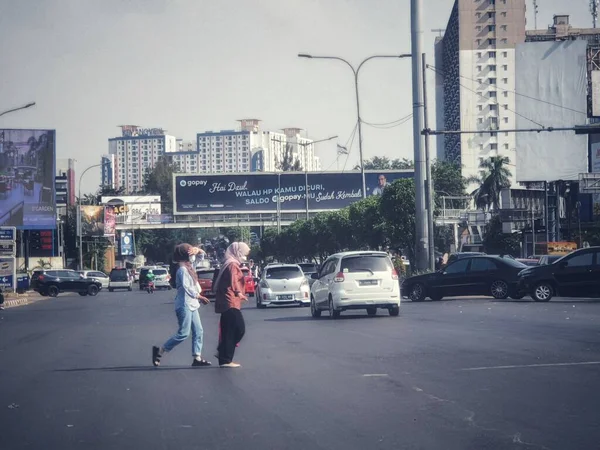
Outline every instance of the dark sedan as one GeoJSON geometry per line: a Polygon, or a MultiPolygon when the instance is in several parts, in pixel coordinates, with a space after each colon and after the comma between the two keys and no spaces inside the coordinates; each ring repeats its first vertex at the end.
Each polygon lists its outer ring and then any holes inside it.
{"type": "Polygon", "coordinates": [[[459,259],[437,272],[412,277],[405,280],[402,284],[402,295],[416,302],[424,301],[427,296],[437,302],[444,297],[478,295],[491,296],[497,299],[505,299],[509,296],[514,299],[520,299],[525,295],[517,290],[518,274],[527,267],[523,264],[510,257],[492,256],[475,256],[459,259]]]}

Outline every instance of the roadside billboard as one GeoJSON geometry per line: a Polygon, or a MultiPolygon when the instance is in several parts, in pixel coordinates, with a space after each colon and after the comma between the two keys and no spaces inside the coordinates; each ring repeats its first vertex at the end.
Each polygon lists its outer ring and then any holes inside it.
{"type": "Polygon", "coordinates": [[[16,266],[14,257],[0,257],[0,288],[3,290],[14,290],[16,286],[16,266]]]}
{"type": "Polygon", "coordinates": [[[55,196],[55,130],[7,129],[0,129],[0,226],[13,226],[19,229],[56,229],[55,196]]]}
{"type": "Polygon", "coordinates": [[[115,234],[116,226],[115,207],[111,205],[104,206],[104,236],[114,236],[115,234]]]}
{"type": "Polygon", "coordinates": [[[81,232],[82,236],[99,237],[104,236],[104,207],[95,205],[81,205],[81,232]]]}
{"type": "Polygon", "coordinates": [[[100,199],[103,205],[110,206],[114,208],[116,223],[123,224],[129,224],[138,222],[146,219],[150,215],[161,215],[161,196],[153,196],[104,196],[100,199]]]}
{"type": "MultiPolygon", "coordinates": [[[[273,173],[213,174],[208,175],[196,174],[173,174],[174,189],[174,214],[199,214],[271,213],[280,209],[284,212],[301,212],[306,210],[306,173],[273,173]]],[[[347,172],[308,172],[308,188],[309,210],[315,212],[341,209],[362,198],[362,182],[361,173],[357,171],[347,172]]],[[[400,178],[413,178],[413,170],[404,171],[368,171],[365,175],[367,196],[380,194],[382,189],[388,184],[400,178]]]]}
{"type": "Polygon", "coordinates": [[[121,256],[134,256],[133,232],[121,232],[120,247],[120,252],[121,256]]]}

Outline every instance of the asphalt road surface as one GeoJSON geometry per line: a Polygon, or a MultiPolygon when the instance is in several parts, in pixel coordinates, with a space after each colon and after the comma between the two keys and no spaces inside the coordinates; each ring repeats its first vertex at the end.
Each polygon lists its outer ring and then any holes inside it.
{"type": "MultiPolygon", "coordinates": [[[[151,367],[151,345],[161,343],[176,330],[171,292],[148,293],[103,292],[97,297],[64,296],[0,312],[0,450],[33,449],[299,449],[458,449],[593,449],[600,448],[600,301],[556,299],[548,304],[477,299],[419,303],[403,302],[400,318],[389,317],[385,310],[372,319],[361,312],[342,313],[341,320],[310,319],[308,308],[279,308],[258,311],[252,301],[244,311],[248,332],[236,355],[242,369],[191,368],[191,343],[184,343],[163,359],[162,368],[151,367]]],[[[218,317],[211,306],[202,307],[206,357],[214,362],[218,317]]]]}

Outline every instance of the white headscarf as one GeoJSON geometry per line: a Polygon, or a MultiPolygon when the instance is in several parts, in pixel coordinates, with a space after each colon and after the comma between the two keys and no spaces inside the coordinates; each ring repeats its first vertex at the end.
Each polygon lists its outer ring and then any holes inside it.
{"type": "Polygon", "coordinates": [[[230,244],[225,253],[225,259],[218,276],[216,281],[214,289],[216,290],[219,285],[221,279],[223,274],[230,266],[234,264],[239,265],[245,262],[246,258],[250,252],[250,247],[246,243],[242,242],[235,242],[230,244]]]}

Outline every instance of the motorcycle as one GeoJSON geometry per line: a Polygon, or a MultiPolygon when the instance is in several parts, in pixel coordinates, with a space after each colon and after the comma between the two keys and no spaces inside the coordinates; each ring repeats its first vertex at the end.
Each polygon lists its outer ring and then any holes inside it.
{"type": "Polygon", "coordinates": [[[154,282],[150,281],[147,284],[147,291],[149,294],[153,294],[155,290],[155,287],[154,282]]]}

